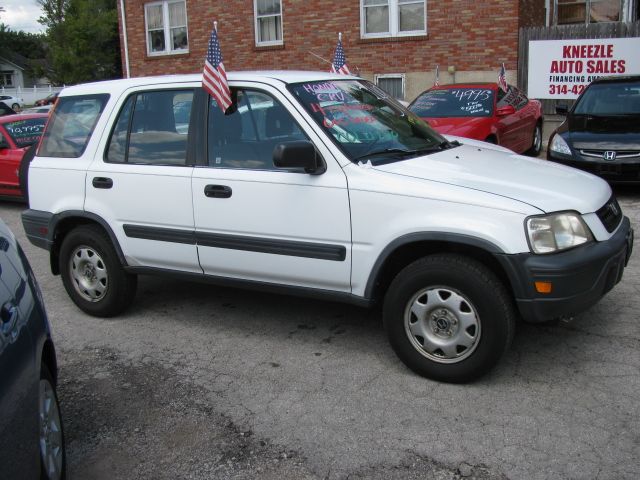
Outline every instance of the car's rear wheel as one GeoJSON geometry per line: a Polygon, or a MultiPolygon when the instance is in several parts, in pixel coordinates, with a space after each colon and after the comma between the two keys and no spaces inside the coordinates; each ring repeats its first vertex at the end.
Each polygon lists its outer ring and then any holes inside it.
{"type": "Polygon", "coordinates": [[[540,155],[542,148],[542,126],[540,122],[538,122],[534,129],[532,141],[532,146],[526,153],[531,156],[536,157],[540,155]]]}
{"type": "Polygon", "coordinates": [[[515,311],[510,298],[504,286],[490,270],[475,260],[460,255],[438,254],[420,259],[403,269],[392,282],[385,297],[384,308],[384,324],[392,347],[403,362],[416,373],[435,380],[458,383],[474,380],[490,370],[500,359],[511,343],[515,322],[515,311]]]}
{"type": "Polygon", "coordinates": [[[66,477],[66,456],[63,429],[58,400],[51,374],[46,365],[42,363],[39,385],[39,441],[41,464],[41,480],[60,480],[66,477]]]}
{"type": "Polygon", "coordinates": [[[60,254],[60,269],[64,286],[70,297],[79,308],[91,315],[101,317],[107,317],[119,314],[130,305],[135,295],[137,284],[137,277],[128,273],[123,269],[116,252],[109,238],[100,227],[92,225],[86,225],[75,228],[68,234],[61,245],[60,254]]]}

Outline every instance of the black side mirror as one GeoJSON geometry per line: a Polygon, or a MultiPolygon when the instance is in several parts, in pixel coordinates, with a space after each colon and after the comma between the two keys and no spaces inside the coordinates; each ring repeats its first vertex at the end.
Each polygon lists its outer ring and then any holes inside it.
{"type": "Polygon", "coordinates": [[[10,147],[10,146],[6,140],[2,138],[0,138],[0,150],[5,149],[11,148],[10,147]]]}
{"type": "Polygon", "coordinates": [[[557,104],[555,108],[556,114],[561,115],[567,115],[569,109],[567,104],[557,104]]]}
{"type": "Polygon", "coordinates": [[[304,169],[305,172],[312,175],[320,175],[326,171],[326,166],[314,146],[310,141],[302,140],[304,141],[293,141],[281,143],[275,146],[273,153],[273,163],[277,168],[290,169],[304,169]]]}

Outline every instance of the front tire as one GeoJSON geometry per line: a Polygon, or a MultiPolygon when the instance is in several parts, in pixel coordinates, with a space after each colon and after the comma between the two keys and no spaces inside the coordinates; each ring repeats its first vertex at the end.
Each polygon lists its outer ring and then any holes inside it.
{"type": "Polygon", "coordinates": [[[42,363],[41,368],[39,387],[39,438],[41,471],[40,476],[41,480],[62,480],[66,478],[66,454],[63,427],[60,413],[59,404],[52,377],[46,365],[42,363]]]}
{"type": "Polygon", "coordinates": [[[460,383],[475,380],[490,370],[500,359],[508,348],[513,338],[515,322],[515,311],[511,300],[504,286],[492,272],[482,264],[470,258],[452,254],[437,254],[419,259],[402,270],[392,282],[385,297],[383,315],[384,325],[394,351],[407,366],[418,374],[436,380],[455,383],[460,383]]]}
{"type": "Polygon", "coordinates": [[[88,314],[99,317],[108,317],[117,315],[127,308],[131,303],[135,295],[137,284],[137,276],[125,273],[110,239],[102,229],[92,224],[75,228],[65,237],[60,250],[60,270],[64,286],[70,297],[79,308],[88,314]]]}

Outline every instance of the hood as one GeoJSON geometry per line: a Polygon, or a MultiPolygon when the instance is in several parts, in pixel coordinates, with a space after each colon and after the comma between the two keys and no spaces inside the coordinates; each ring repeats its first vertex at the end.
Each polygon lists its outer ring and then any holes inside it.
{"type": "Polygon", "coordinates": [[[439,133],[443,134],[482,139],[486,137],[485,132],[487,127],[487,123],[491,121],[491,117],[445,117],[441,118],[423,118],[433,128],[439,133]]]}
{"type": "Polygon", "coordinates": [[[610,116],[606,117],[582,115],[568,116],[567,129],[567,138],[575,148],[611,150],[640,150],[640,116],[610,116]]]}
{"type": "Polygon", "coordinates": [[[497,195],[525,203],[545,212],[551,212],[565,210],[575,210],[581,213],[591,213],[600,208],[611,197],[611,189],[605,181],[588,173],[559,164],[477,146],[464,145],[434,154],[377,166],[373,168],[392,174],[449,184],[497,195]]]}

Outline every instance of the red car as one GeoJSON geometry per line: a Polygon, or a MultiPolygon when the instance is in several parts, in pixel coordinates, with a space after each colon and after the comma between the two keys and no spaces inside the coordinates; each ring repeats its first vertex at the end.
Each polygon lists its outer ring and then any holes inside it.
{"type": "Polygon", "coordinates": [[[50,105],[54,104],[57,99],[59,92],[57,92],[51,94],[44,98],[40,99],[35,102],[35,106],[39,106],[50,105]]]}
{"type": "Polygon", "coordinates": [[[0,117],[0,197],[23,198],[23,194],[20,187],[18,172],[22,158],[30,146],[38,142],[41,136],[49,114],[16,114],[0,117]]]}
{"type": "Polygon", "coordinates": [[[539,155],[542,145],[542,134],[543,116],[541,103],[536,100],[531,100],[521,91],[510,84],[506,93],[495,83],[468,83],[436,86],[422,93],[409,105],[409,109],[427,122],[437,131],[442,134],[471,138],[501,145],[518,153],[525,153],[535,156],[539,155]]]}

